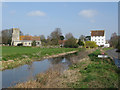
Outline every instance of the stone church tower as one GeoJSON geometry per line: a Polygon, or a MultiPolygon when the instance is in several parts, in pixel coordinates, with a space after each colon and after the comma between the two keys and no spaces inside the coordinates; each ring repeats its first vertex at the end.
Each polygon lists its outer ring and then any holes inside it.
{"type": "Polygon", "coordinates": [[[19,42],[20,38],[19,40],[20,35],[20,31],[19,28],[12,28],[12,40],[11,45],[14,45],[14,42],[19,42]]]}

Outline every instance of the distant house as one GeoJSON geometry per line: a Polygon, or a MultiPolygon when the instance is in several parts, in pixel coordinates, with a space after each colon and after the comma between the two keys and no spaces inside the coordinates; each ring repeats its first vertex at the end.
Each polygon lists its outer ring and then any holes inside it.
{"type": "Polygon", "coordinates": [[[105,30],[92,30],[91,33],[91,41],[95,41],[98,46],[110,47],[109,46],[109,45],[110,44],[106,43],[105,36],[105,30]]]}
{"type": "Polygon", "coordinates": [[[17,28],[13,28],[12,31],[12,40],[11,45],[16,46],[21,46],[19,45],[24,46],[32,46],[32,42],[35,41],[36,41],[36,46],[40,46],[41,44],[40,37],[38,36],[30,36],[28,35],[24,36],[20,36],[20,30],[17,28]]]}

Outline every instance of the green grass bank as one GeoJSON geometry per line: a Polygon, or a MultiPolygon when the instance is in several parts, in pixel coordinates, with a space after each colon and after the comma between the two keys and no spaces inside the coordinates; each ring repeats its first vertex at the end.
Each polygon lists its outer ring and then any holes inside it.
{"type": "Polygon", "coordinates": [[[82,49],[78,48],[80,49],[76,48],[47,48],[31,47],[15,47],[3,46],[2,49],[2,70],[6,69],[10,69],[15,67],[21,65],[29,63],[33,62],[31,61],[40,60],[46,58],[50,56],[59,54],[64,53],[64,54],[68,52],[74,51],[78,51],[82,49]]]}
{"type": "Polygon", "coordinates": [[[79,75],[78,80],[75,82],[71,83],[67,83],[68,87],[75,88],[118,88],[119,84],[119,70],[114,64],[113,60],[110,58],[106,58],[102,59],[97,57],[100,53],[101,55],[101,51],[99,49],[88,55],[89,57],[89,59],[80,63],[76,64],[69,68],[73,70],[78,70],[77,74],[79,75]]]}

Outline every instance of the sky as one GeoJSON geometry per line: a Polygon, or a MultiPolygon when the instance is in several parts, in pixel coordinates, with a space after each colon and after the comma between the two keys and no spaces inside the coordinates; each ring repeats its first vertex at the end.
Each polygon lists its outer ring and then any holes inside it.
{"type": "Polygon", "coordinates": [[[117,34],[118,30],[118,3],[116,2],[3,2],[2,7],[2,29],[16,28],[20,28],[20,29],[24,34],[35,35],[44,35],[47,37],[51,32],[55,30],[55,28],[61,28],[62,34],[64,35],[67,33],[71,32],[74,36],[74,37],[79,38],[81,34],[82,35],[90,35],[90,31],[93,30],[102,30],[104,29],[106,34],[106,38],[107,40],[110,39],[112,33],[116,32],[117,34]]]}

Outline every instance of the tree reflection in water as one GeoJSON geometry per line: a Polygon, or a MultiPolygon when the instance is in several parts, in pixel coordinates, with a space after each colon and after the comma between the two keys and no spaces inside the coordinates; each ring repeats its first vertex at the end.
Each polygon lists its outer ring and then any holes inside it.
{"type": "Polygon", "coordinates": [[[32,80],[33,79],[34,69],[33,63],[29,63],[28,65],[28,69],[30,72],[29,73],[28,80],[32,80]]]}

